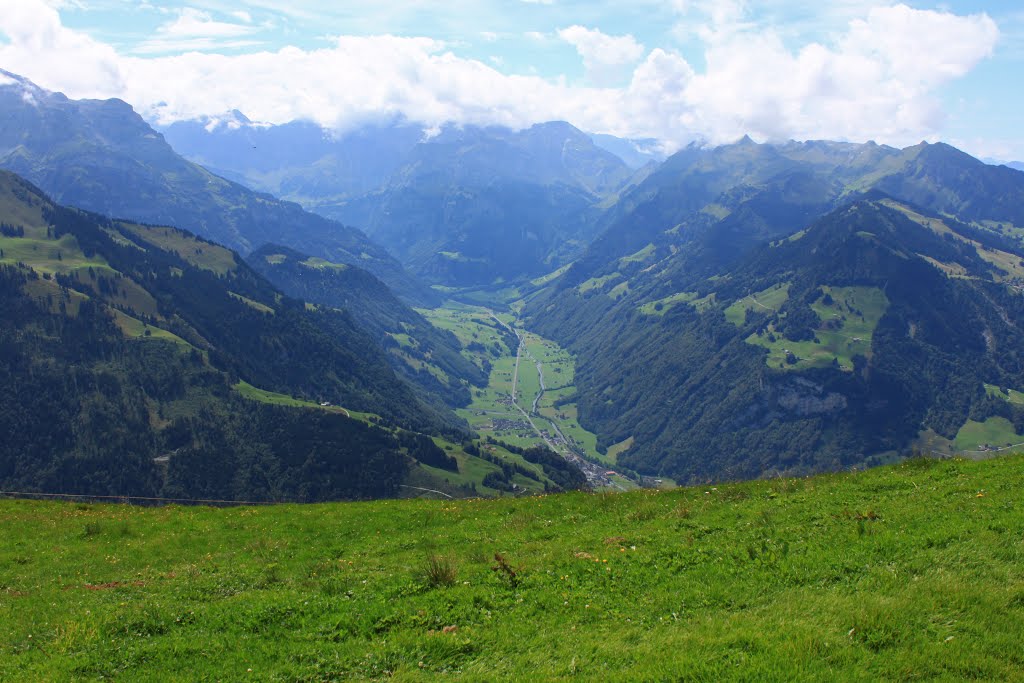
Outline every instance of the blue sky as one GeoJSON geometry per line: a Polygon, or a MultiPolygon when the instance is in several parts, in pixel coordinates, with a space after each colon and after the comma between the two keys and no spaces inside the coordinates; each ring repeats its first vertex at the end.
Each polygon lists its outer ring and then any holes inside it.
{"type": "Polygon", "coordinates": [[[1024,3],[1017,1],[950,0],[946,2],[851,0],[811,3],[801,0],[638,0],[622,3],[545,0],[356,1],[344,3],[198,0],[183,2],[96,0],[0,0],[0,31],[0,66],[73,96],[122,97],[149,119],[163,121],[221,113],[237,107],[253,118],[273,122],[305,117],[339,129],[379,115],[403,115],[432,126],[447,121],[520,125],[561,117],[591,131],[660,139],[669,149],[693,140],[724,142],[749,132],[758,140],[821,137],[909,144],[922,139],[950,141],[975,154],[1009,160],[1024,158],[1019,112],[1024,110],[1021,68],[1024,64],[1024,3]]]}

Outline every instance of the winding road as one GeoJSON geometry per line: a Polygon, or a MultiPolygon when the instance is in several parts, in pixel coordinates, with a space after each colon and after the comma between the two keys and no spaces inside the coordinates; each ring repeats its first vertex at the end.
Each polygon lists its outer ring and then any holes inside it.
{"type": "Polygon", "coordinates": [[[606,467],[589,461],[575,451],[554,420],[541,417],[537,412],[539,402],[546,388],[543,377],[543,364],[532,357],[525,345],[525,340],[518,330],[499,319],[491,310],[487,312],[500,325],[514,334],[518,342],[512,388],[510,394],[513,406],[521,413],[535,433],[551,450],[578,467],[584,474],[592,488],[611,487],[625,490],[621,485],[611,480],[606,473],[606,467]],[[517,394],[519,365],[524,351],[536,364],[540,379],[540,391],[533,401],[532,413],[550,424],[562,445],[561,447],[550,439],[536,424],[531,415],[518,403],[517,394]]]}

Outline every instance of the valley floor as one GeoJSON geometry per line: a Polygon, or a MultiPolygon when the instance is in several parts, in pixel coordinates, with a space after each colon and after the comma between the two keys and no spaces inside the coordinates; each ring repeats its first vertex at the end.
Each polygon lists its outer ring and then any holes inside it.
{"type": "Polygon", "coordinates": [[[918,460],[858,473],[624,494],[566,494],[520,499],[426,500],[218,509],[191,507],[153,508],[0,500],[0,680],[380,680],[1020,680],[1024,674],[1024,457],[1010,456],[986,461],[918,460]]]}
{"type": "MultiPolygon", "coordinates": [[[[472,404],[456,412],[485,438],[490,437],[520,447],[544,444],[582,469],[592,487],[602,490],[624,491],[639,488],[639,484],[616,471],[615,452],[604,454],[597,450],[597,436],[580,426],[575,397],[575,357],[552,341],[524,329],[512,314],[496,314],[487,308],[450,302],[445,308],[421,311],[437,326],[454,332],[467,347],[478,348],[482,344],[487,352],[467,350],[466,354],[478,361],[485,357],[492,365],[488,387],[474,390],[472,404]],[[501,339],[501,330],[517,341],[511,346],[501,339]]],[[[667,488],[675,484],[663,478],[659,484],[667,488]]]]}

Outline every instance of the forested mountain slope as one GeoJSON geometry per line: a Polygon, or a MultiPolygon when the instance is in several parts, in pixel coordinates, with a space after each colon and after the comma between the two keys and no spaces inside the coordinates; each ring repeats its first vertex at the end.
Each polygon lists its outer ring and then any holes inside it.
{"type": "Polygon", "coordinates": [[[451,405],[461,407],[470,401],[470,386],[487,386],[487,373],[461,355],[461,345],[453,333],[434,327],[421,315],[398,300],[384,284],[367,271],[352,265],[334,263],[311,257],[279,245],[266,245],[250,255],[248,263],[282,291],[290,296],[327,307],[344,310],[385,349],[393,368],[400,374],[424,389],[442,397],[451,405]]]}
{"type": "Polygon", "coordinates": [[[243,397],[258,390],[378,415],[389,423],[416,430],[463,435],[455,416],[423,404],[409,385],[396,377],[379,346],[344,312],[310,307],[282,295],[230,250],[177,229],[129,223],[55,205],[36,188],[10,173],[0,173],[0,303],[4,310],[0,320],[1,433],[6,434],[0,455],[0,481],[5,488],[144,495],[160,493],[196,497],[282,497],[307,499],[393,495],[410,467],[406,454],[390,432],[347,417],[342,410],[300,410],[260,404],[243,397]]]}
{"type": "MultiPolygon", "coordinates": [[[[1024,419],[1019,407],[994,388],[1024,388],[1022,331],[1024,302],[1017,287],[1024,283],[1020,243],[1013,237],[877,194],[840,208],[787,238],[777,239],[787,222],[771,212],[750,211],[745,220],[730,224],[729,216],[676,235],[666,250],[653,246],[607,265],[589,280],[569,273],[526,307],[531,325],[571,344],[581,357],[577,370],[582,420],[609,445],[631,439],[633,446],[618,458],[630,467],[690,479],[761,476],[772,471],[803,472],[868,463],[873,455],[909,451],[922,432],[954,440],[967,425],[1002,417],[1020,434],[1024,419]],[[749,217],[770,215],[760,224],[749,217]]],[[[800,206],[770,182],[753,195],[768,198],[757,209],[800,206]]]]}
{"type": "Polygon", "coordinates": [[[517,132],[502,129],[452,128],[413,148],[408,159],[379,190],[345,202],[318,205],[316,211],[363,227],[419,275],[447,285],[475,285],[539,275],[559,267],[579,253],[590,238],[599,211],[595,205],[624,184],[633,173],[618,157],[596,146],[590,138],[569,124],[554,121],[517,132]]]}

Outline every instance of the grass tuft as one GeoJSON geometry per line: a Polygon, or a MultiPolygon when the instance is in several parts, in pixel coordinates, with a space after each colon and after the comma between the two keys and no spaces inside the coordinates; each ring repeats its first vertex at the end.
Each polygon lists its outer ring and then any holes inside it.
{"type": "Polygon", "coordinates": [[[423,577],[430,588],[448,587],[454,585],[457,579],[458,570],[454,561],[451,557],[433,554],[426,558],[422,571],[423,577]]]}

